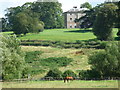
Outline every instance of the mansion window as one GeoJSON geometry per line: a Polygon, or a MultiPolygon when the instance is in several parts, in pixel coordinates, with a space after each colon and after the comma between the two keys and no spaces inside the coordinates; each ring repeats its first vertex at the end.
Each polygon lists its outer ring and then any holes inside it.
{"type": "Polygon", "coordinates": [[[72,24],[70,24],[70,28],[72,28],[72,24]]]}

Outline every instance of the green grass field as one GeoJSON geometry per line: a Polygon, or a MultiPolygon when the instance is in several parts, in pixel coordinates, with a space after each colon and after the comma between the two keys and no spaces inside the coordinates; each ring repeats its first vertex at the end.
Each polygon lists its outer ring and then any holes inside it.
{"type": "MultiPolygon", "coordinates": [[[[59,71],[60,69],[63,73],[66,70],[72,70],[76,73],[78,74],[78,70],[85,70],[90,69],[90,65],[88,63],[88,56],[94,52],[99,51],[98,49],[87,49],[83,48],[79,49],[71,48],[67,49],[57,48],[50,47],[36,46],[21,46],[21,47],[24,52],[35,51],[43,51],[43,52],[40,56],[41,59],[51,57],[64,57],[64,56],[69,58],[73,58],[73,62],[71,62],[68,66],[64,67],[59,67],[59,71]],[[82,51],[86,54],[84,54],[78,53],[80,54],[76,54],[74,53],[78,51],[82,51]]],[[[103,81],[87,81],[75,80],[75,81],[68,83],[63,83],[63,81],[37,81],[19,82],[6,82],[2,83],[2,87],[5,88],[117,88],[118,86],[118,81],[113,80],[103,81]]],[[[85,40],[94,39],[96,38],[91,31],[92,30],[88,30],[70,29],[53,29],[49,30],[43,30],[45,31],[38,33],[40,34],[35,34],[29,33],[25,36],[21,37],[19,37],[20,39],[25,40],[29,39],[30,40],[45,40],[62,41],[68,41],[85,40]]],[[[40,79],[40,78],[45,76],[47,72],[43,72],[45,73],[41,73],[33,76],[31,77],[36,78],[36,80],[40,79]]],[[[113,30],[114,37],[116,37],[117,28],[113,30]]],[[[2,32],[5,34],[10,34],[13,32],[2,32]]],[[[48,68],[46,71],[47,71],[50,69],[48,68]]]]}
{"type": "MultiPolygon", "coordinates": [[[[82,30],[78,29],[52,29],[50,30],[43,30],[45,31],[38,33],[40,34],[28,34],[25,36],[24,37],[20,37],[20,39],[22,39],[23,41],[23,39],[38,40],[46,40],[61,41],[69,41],[84,40],[94,39],[97,37],[91,32],[91,28],[90,30],[84,30],[80,29],[82,30]]],[[[112,35],[116,36],[115,33],[116,35],[117,29],[114,29],[113,32],[114,34],[112,35]]]]}
{"type": "Polygon", "coordinates": [[[68,83],[64,83],[63,81],[35,81],[21,82],[6,82],[2,83],[2,88],[118,88],[118,81],[114,80],[110,80],[106,81],[107,80],[99,81],[90,81],[78,80],[74,80],[76,81],[72,81],[68,83]]]}
{"type": "Polygon", "coordinates": [[[94,34],[89,31],[82,30],[76,29],[71,29],[73,30],[69,29],[70,30],[66,29],[60,29],[62,30],[58,29],[60,30],[53,29],[51,30],[43,30],[45,31],[38,33],[40,34],[27,34],[26,36],[22,37],[20,37],[20,39],[24,39],[37,40],[46,40],[61,41],[68,41],[83,40],[93,39],[96,37],[93,35],[94,34]]]}
{"type": "MultiPolygon", "coordinates": [[[[29,40],[27,39],[32,40],[46,40],[61,41],[69,41],[84,40],[94,39],[97,37],[92,33],[91,29],[85,30],[81,29],[77,28],[79,29],[45,29],[44,31],[37,34],[35,33],[29,33],[25,36],[21,37],[18,38],[20,39],[25,40],[29,40]]],[[[118,30],[119,29],[115,28],[113,30],[113,36],[116,37],[116,34],[118,30]]],[[[2,32],[5,34],[10,34],[13,32],[2,32]]]]}

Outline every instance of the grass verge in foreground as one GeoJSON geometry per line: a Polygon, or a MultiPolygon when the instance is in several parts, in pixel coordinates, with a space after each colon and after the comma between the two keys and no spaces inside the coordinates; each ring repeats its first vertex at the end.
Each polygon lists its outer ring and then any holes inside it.
{"type": "Polygon", "coordinates": [[[64,83],[63,81],[35,81],[21,82],[4,82],[2,88],[118,88],[118,81],[116,80],[109,80],[95,81],[90,81],[78,80],[74,80],[76,81],[72,81],[68,83],[64,83]]]}

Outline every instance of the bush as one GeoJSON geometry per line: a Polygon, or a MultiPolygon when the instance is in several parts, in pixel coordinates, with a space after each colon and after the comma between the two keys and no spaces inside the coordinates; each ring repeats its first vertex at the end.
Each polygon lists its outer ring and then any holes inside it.
{"type": "Polygon", "coordinates": [[[49,71],[46,75],[45,77],[53,77],[54,79],[57,78],[61,78],[62,76],[62,72],[58,69],[57,68],[53,69],[49,70],[49,71]]]}
{"type": "Polygon", "coordinates": [[[99,46],[99,49],[105,49],[107,42],[101,42],[99,46]]]}
{"type": "Polygon", "coordinates": [[[67,70],[61,75],[64,77],[70,76],[74,77],[78,76],[71,70],[67,70]]]}
{"type": "Polygon", "coordinates": [[[82,70],[80,71],[79,72],[79,77],[82,79],[95,79],[100,78],[100,73],[98,71],[94,70],[82,70]]]}

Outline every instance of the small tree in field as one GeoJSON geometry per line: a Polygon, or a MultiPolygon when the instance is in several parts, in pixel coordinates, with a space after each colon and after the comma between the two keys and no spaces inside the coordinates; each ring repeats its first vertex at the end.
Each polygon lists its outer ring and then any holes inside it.
{"type": "Polygon", "coordinates": [[[53,69],[49,70],[49,71],[46,76],[47,77],[60,78],[62,77],[62,72],[58,69],[57,68],[53,69]]]}
{"type": "Polygon", "coordinates": [[[24,53],[22,52],[20,47],[19,46],[19,41],[15,36],[11,37],[9,36],[5,36],[1,35],[0,46],[0,51],[1,51],[0,55],[2,66],[1,75],[2,73],[2,79],[5,80],[17,79],[22,77],[23,71],[26,66],[24,59],[24,53]]]}
{"type": "Polygon", "coordinates": [[[91,67],[91,68],[97,71],[101,74],[101,77],[120,77],[120,42],[113,42],[109,43],[106,47],[104,51],[99,51],[101,52],[96,53],[93,55],[89,57],[89,64],[93,65],[91,67]]]}
{"type": "Polygon", "coordinates": [[[42,31],[43,31],[44,27],[44,23],[43,22],[38,20],[38,18],[32,17],[27,14],[23,12],[21,12],[15,15],[13,20],[12,21],[13,23],[12,28],[13,26],[13,31],[14,33],[20,35],[18,34],[22,34],[26,35],[28,33],[38,33],[42,31]]]}
{"type": "Polygon", "coordinates": [[[71,70],[66,70],[63,74],[62,76],[65,77],[69,76],[76,77],[77,75],[71,70]]]}
{"type": "Polygon", "coordinates": [[[116,12],[117,6],[116,5],[111,3],[112,4],[105,4],[99,8],[98,13],[96,19],[94,23],[93,30],[94,35],[96,35],[99,40],[112,40],[113,39],[112,34],[112,29],[115,21],[114,21],[116,17],[116,12]]]}

